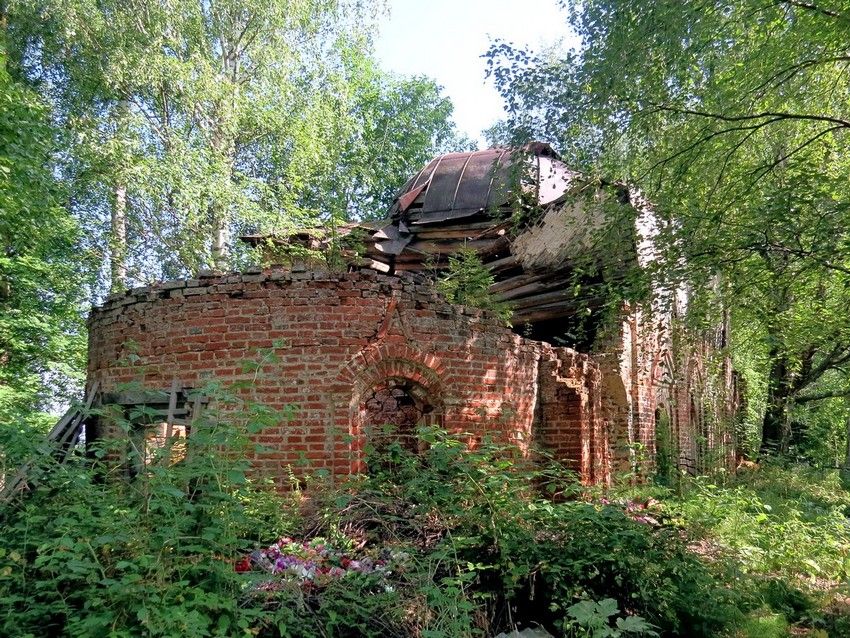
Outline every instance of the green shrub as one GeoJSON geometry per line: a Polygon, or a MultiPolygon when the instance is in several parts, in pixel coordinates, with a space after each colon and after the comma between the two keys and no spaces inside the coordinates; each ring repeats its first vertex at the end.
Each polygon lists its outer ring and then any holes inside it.
{"type": "MultiPolygon", "coordinates": [[[[116,462],[76,458],[66,465],[42,468],[40,485],[17,504],[2,511],[0,574],[0,604],[6,611],[0,618],[0,634],[14,636],[68,635],[73,636],[117,636],[236,635],[263,624],[260,609],[240,606],[245,579],[233,570],[233,558],[251,547],[269,531],[297,525],[293,507],[283,508],[284,500],[247,471],[247,455],[253,452],[244,423],[239,427],[211,411],[198,424],[182,462],[171,464],[164,452],[130,482],[116,477],[116,462]]],[[[234,397],[217,389],[219,402],[239,411],[251,429],[261,427],[268,415],[239,403],[234,397]]],[[[109,459],[118,450],[100,447],[96,456],[109,459]]]]}
{"type": "Polygon", "coordinates": [[[437,287],[450,303],[488,310],[497,314],[507,324],[513,314],[509,305],[496,299],[490,291],[490,287],[495,283],[494,276],[487,267],[483,264],[475,251],[471,249],[465,249],[457,254],[449,257],[449,266],[447,271],[437,282],[437,287]]]}
{"type": "Polygon", "coordinates": [[[667,635],[711,636],[739,616],[729,594],[692,553],[687,550],[676,532],[632,520],[621,508],[583,502],[575,498],[582,489],[573,476],[556,465],[530,465],[515,449],[486,443],[471,451],[461,440],[433,431],[423,433],[430,447],[418,458],[396,446],[393,463],[376,466],[393,468],[355,481],[325,513],[333,525],[357,530],[373,542],[404,542],[416,549],[420,560],[437,561],[441,567],[428,576],[440,584],[453,584],[488,615],[488,632],[516,623],[542,622],[557,631],[567,631],[572,622],[567,610],[579,601],[611,598],[628,615],[639,615],[667,635]]]}
{"type": "Polygon", "coordinates": [[[850,495],[839,486],[836,473],[809,469],[766,466],[755,472],[742,472],[730,485],[722,486],[704,478],[695,478],[685,487],[682,498],[666,501],[666,510],[695,536],[706,537],[719,547],[733,553],[741,571],[749,574],[778,576],[794,580],[816,577],[836,581],[846,580],[850,566],[850,531],[846,519],[846,509],[850,503],[850,495]]]}
{"type": "Polygon", "coordinates": [[[741,623],[736,636],[742,638],[786,638],[789,636],[788,627],[788,623],[782,614],[773,613],[768,609],[761,608],[753,612],[741,623]]]}
{"type": "Polygon", "coordinates": [[[219,388],[214,391],[225,413],[210,412],[189,440],[185,461],[171,464],[163,453],[130,481],[114,477],[114,464],[97,462],[93,468],[79,459],[66,466],[51,468],[38,488],[2,516],[0,561],[0,634],[19,636],[211,636],[256,635],[264,638],[324,636],[408,636],[458,638],[492,635],[509,628],[539,622],[560,635],[591,631],[579,611],[597,604],[618,609],[606,618],[607,630],[694,636],[717,635],[737,617],[733,599],[696,556],[687,550],[676,531],[633,520],[621,507],[582,501],[583,489],[572,474],[554,464],[532,463],[513,448],[485,442],[470,450],[465,440],[434,430],[422,431],[427,447],[417,456],[391,444],[371,475],[355,477],[336,489],[316,487],[309,515],[299,515],[299,493],[279,495],[249,470],[245,459],[260,452],[247,435],[285,416],[241,400],[219,388]],[[341,547],[386,549],[407,557],[387,577],[386,587],[355,574],[320,586],[285,578],[269,589],[266,575],[235,570],[235,563],[285,533],[305,539],[321,534],[341,547]]]}
{"type": "Polygon", "coordinates": [[[814,608],[814,604],[810,597],[796,587],[783,580],[769,579],[761,588],[762,595],[767,605],[774,611],[783,614],[790,622],[797,622],[804,619],[814,608]]]}

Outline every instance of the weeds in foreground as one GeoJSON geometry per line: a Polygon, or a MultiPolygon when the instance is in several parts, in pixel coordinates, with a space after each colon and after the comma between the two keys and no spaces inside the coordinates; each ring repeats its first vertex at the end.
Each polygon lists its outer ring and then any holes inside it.
{"type": "Polygon", "coordinates": [[[675,490],[653,486],[626,487],[615,491],[620,499],[633,499],[650,504],[649,513],[669,526],[681,529],[693,549],[707,558],[707,563],[730,586],[741,594],[743,607],[749,614],[740,635],[751,636],[788,635],[788,625],[794,625],[798,630],[827,631],[827,635],[850,635],[850,518],[850,493],[841,487],[837,471],[766,463],[755,470],[740,470],[736,476],[680,477],[675,490]]]}
{"type": "Polygon", "coordinates": [[[0,631],[3,635],[116,636],[260,636],[265,638],[328,636],[419,636],[423,638],[488,636],[515,627],[541,623],[556,635],[715,635],[736,616],[733,598],[671,531],[634,521],[619,507],[580,501],[575,478],[555,465],[531,465],[513,448],[488,443],[472,451],[459,439],[435,430],[422,431],[426,450],[416,456],[393,444],[368,474],[339,485],[315,490],[309,500],[299,493],[278,494],[249,469],[246,458],[261,452],[248,435],[279,419],[264,408],[258,410],[219,389],[218,403],[228,408],[219,415],[210,410],[185,445],[180,462],[170,462],[167,448],[158,455],[137,458],[134,479],[114,477],[116,450],[102,448],[94,462],[81,458],[66,466],[50,468],[39,487],[4,513],[0,537],[0,631]],[[299,540],[279,545],[281,564],[275,574],[261,573],[249,558],[284,534],[299,540]],[[375,561],[370,569],[363,568],[363,556],[375,561]],[[307,555],[291,557],[300,546],[307,555]],[[320,535],[328,542],[310,542],[320,535]]]}
{"type": "Polygon", "coordinates": [[[0,536],[0,634],[20,636],[258,636],[262,638],[329,636],[452,638],[491,636],[509,628],[541,625],[557,636],[750,636],[796,623],[841,635],[840,617],[819,612],[820,601],[802,584],[847,579],[847,497],[829,482],[792,470],[769,468],[724,485],[704,479],[689,480],[678,493],[652,488],[656,501],[646,507],[646,489],[595,499],[557,464],[531,464],[514,448],[486,443],[471,451],[461,439],[437,430],[422,430],[423,451],[414,455],[393,444],[371,462],[372,472],[333,486],[316,482],[309,498],[300,492],[279,493],[249,469],[246,459],[261,452],[248,435],[284,418],[216,389],[225,413],[210,412],[185,445],[180,463],[170,462],[167,447],[130,480],[115,477],[114,450],[102,448],[96,460],[78,458],[68,466],[45,468],[43,483],[15,507],[4,510],[0,536]],[[699,542],[709,549],[701,555],[693,550],[699,542]]]}

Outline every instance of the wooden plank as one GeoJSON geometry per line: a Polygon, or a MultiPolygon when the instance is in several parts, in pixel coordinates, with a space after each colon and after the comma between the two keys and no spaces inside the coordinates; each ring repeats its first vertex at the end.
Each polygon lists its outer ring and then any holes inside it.
{"type": "Polygon", "coordinates": [[[604,305],[604,299],[597,298],[592,301],[588,300],[578,300],[578,302],[573,304],[563,303],[558,303],[536,306],[520,310],[512,315],[512,320],[518,323],[532,323],[562,317],[574,316],[579,312],[586,308],[597,309],[604,305]]]}
{"type": "Polygon", "coordinates": [[[498,282],[491,286],[490,286],[489,290],[492,294],[496,294],[508,291],[531,282],[543,280],[543,275],[535,275],[522,273],[522,274],[513,276],[498,282]]]}
{"type": "Polygon", "coordinates": [[[70,407],[51,430],[46,437],[48,441],[56,440],[66,428],[76,415],[78,410],[74,407],[70,407]]]}
{"type": "Polygon", "coordinates": [[[154,419],[158,417],[162,417],[161,421],[167,420],[167,416],[170,414],[175,417],[180,416],[185,416],[189,413],[189,409],[186,407],[177,407],[172,411],[170,412],[168,407],[164,408],[153,408],[146,406],[135,406],[131,406],[140,410],[144,416],[154,419]]]}
{"type": "Polygon", "coordinates": [[[489,288],[491,293],[501,293],[511,291],[522,286],[537,282],[542,282],[551,287],[568,284],[573,282],[572,268],[566,267],[553,271],[537,272],[518,275],[499,281],[489,288]]]}
{"type": "Polygon", "coordinates": [[[500,235],[493,240],[491,246],[477,251],[481,260],[486,260],[488,257],[497,255],[499,252],[503,251],[510,252],[510,240],[504,235],[500,235]]]}
{"type": "Polygon", "coordinates": [[[198,392],[194,397],[192,410],[191,425],[195,425],[200,419],[201,413],[203,409],[203,403],[206,402],[198,392]]]}
{"type": "Polygon", "coordinates": [[[412,251],[427,255],[442,254],[453,254],[461,251],[465,249],[471,249],[478,252],[492,249],[493,245],[499,239],[481,239],[483,240],[461,241],[447,241],[443,242],[435,241],[416,241],[412,242],[407,246],[406,251],[412,251]]]}
{"type": "Polygon", "coordinates": [[[560,288],[569,283],[569,280],[562,280],[557,282],[543,282],[539,281],[530,283],[500,294],[499,297],[502,300],[508,301],[540,293],[546,293],[560,288]]]}
{"type": "Polygon", "coordinates": [[[416,240],[440,240],[463,239],[473,239],[481,236],[481,231],[472,229],[459,229],[455,230],[433,229],[435,230],[422,231],[415,234],[416,240]]]}
{"type": "Polygon", "coordinates": [[[561,302],[570,307],[577,309],[591,302],[591,300],[596,301],[597,298],[584,295],[576,296],[572,289],[562,289],[553,291],[549,291],[521,298],[512,302],[512,307],[516,309],[520,309],[539,306],[549,305],[556,302],[561,302]]]}
{"type": "MultiPolygon", "coordinates": [[[[170,390],[145,390],[143,391],[130,391],[114,393],[104,393],[101,401],[103,404],[130,405],[168,405],[170,398],[170,390]]],[[[204,402],[208,401],[208,398],[203,398],[204,402]]]]}
{"type": "Polygon", "coordinates": [[[105,404],[128,405],[163,404],[167,405],[169,401],[169,396],[168,391],[160,390],[140,390],[138,391],[126,391],[114,393],[105,393],[102,402],[105,404]]]}
{"type": "Polygon", "coordinates": [[[422,226],[412,225],[408,227],[410,232],[420,236],[438,232],[452,232],[479,231],[488,229],[494,226],[493,220],[478,222],[471,222],[466,224],[448,225],[439,226],[439,229],[434,226],[422,226]]]}
{"type": "Polygon", "coordinates": [[[66,431],[58,442],[57,447],[63,446],[72,434],[80,428],[83,422],[88,415],[96,395],[99,383],[95,381],[87,397],[83,409],[76,409],[76,414],[70,426],[67,427],[66,431]]]}
{"type": "Polygon", "coordinates": [[[436,270],[444,270],[448,268],[448,262],[445,260],[438,260],[440,261],[428,262],[421,262],[423,261],[404,263],[405,262],[395,264],[395,270],[398,272],[402,271],[407,272],[425,272],[432,273],[436,270]]]}
{"type": "Polygon", "coordinates": [[[390,264],[380,261],[376,259],[369,259],[367,266],[368,267],[383,273],[388,273],[390,270],[390,264]]]}
{"type": "Polygon", "coordinates": [[[462,239],[476,240],[504,235],[509,223],[495,224],[491,223],[485,228],[462,228],[448,229],[443,227],[426,230],[420,230],[415,234],[416,240],[439,240],[462,239]]]}
{"type": "Polygon", "coordinates": [[[25,463],[19,470],[4,486],[0,499],[4,503],[9,502],[19,490],[22,484],[25,480],[31,466],[31,463],[25,463]]]}
{"type": "Polygon", "coordinates": [[[188,461],[191,457],[192,451],[192,445],[189,440],[193,435],[197,428],[200,421],[202,409],[202,398],[200,393],[196,393],[193,399],[191,422],[187,424],[186,457],[188,461]]]}
{"type": "Polygon", "coordinates": [[[65,448],[64,452],[60,461],[62,463],[66,462],[73,452],[77,445],[79,441],[82,430],[82,425],[76,428],[72,437],[67,444],[65,448]]]}
{"type": "MultiPolygon", "coordinates": [[[[92,387],[87,397],[83,408],[70,408],[57,423],[45,439],[45,445],[39,447],[38,454],[53,454],[62,450],[64,445],[71,443],[62,460],[67,458],[78,436],[79,430],[91,407],[97,393],[98,383],[96,382],[92,387]]],[[[0,502],[9,502],[26,481],[33,464],[31,460],[22,465],[18,471],[4,486],[0,496],[0,502]]]]}
{"type": "Polygon", "coordinates": [[[514,326],[530,323],[534,323],[572,316],[576,313],[560,307],[555,309],[545,310],[535,309],[535,310],[516,314],[511,317],[511,321],[514,326]]]}
{"type": "Polygon", "coordinates": [[[174,414],[176,407],[178,393],[180,390],[180,384],[177,379],[173,379],[171,387],[168,409],[166,417],[166,422],[165,441],[167,446],[173,435],[174,414]]]}
{"type": "Polygon", "coordinates": [[[516,267],[519,265],[517,257],[514,255],[508,255],[510,256],[483,263],[491,272],[496,273],[502,272],[511,268],[516,267]]]}

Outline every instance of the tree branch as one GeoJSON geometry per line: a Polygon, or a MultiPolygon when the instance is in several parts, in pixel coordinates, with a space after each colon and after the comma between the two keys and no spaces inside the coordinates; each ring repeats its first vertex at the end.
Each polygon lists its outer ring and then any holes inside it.
{"type": "Polygon", "coordinates": [[[728,122],[749,122],[771,118],[771,122],[781,120],[796,120],[825,122],[833,124],[840,128],[850,128],[850,121],[840,118],[826,115],[806,114],[768,111],[746,115],[727,115],[696,110],[656,104],[650,104],[655,109],[685,115],[690,115],[728,122]]]}
{"type": "Polygon", "coordinates": [[[832,126],[823,130],[796,147],[791,151],[781,156],[773,162],[753,170],[751,174],[756,175],[754,182],[758,181],[768,173],[797,153],[801,151],[822,137],[830,133],[841,129],[841,126],[832,126]]]}
{"type": "Polygon", "coordinates": [[[798,404],[802,404],[832,398],[846,397],[850,396],[850,389],[843,390],[831,391],[816,394],[800,396],[795,398],[794,402],[798,404]]]}
{"type": "Polygon", "coordinates": [[[775,88],[789,80],[796,74],[805,69],[822,64],[827,64],[837,62],[850,62],[850,55],[843,54],[825,58],[813,58],[794,64],[775,73],[761,84],[749,91],[751,93],[758,93],[773,83],[775,88]]]}
{"type": "Polygon", "coordinates": [[[847,17],[836,11],[818,6],[813,3],[800,0],[779,0],[779,3],[788,5],[803,9],[808,11],[812,11],[828,17],[839,19],[847,19],[847,17]]]}

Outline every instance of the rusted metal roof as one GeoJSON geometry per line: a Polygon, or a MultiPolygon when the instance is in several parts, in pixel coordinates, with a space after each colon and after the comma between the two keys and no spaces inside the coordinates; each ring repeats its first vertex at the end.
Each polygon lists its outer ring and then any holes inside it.
{"type": "Polygon", "coordinates": [[[483,212],[492,212],[509,206],[520,190],[526,195],[537,195],[539,204],[544,205],[553,201],[565,193],[574,175],[559,159],[556,153],[545,143],[533,143],[517,149],[495,148],[479,151],[447,154],[436,158],[427,165],[402,188],[388,212],[391,218],[401,218],[416,224],[438,223],[467,217],[483,212]]]}
{"type": "Polygon", "coordinates": [[[445,154],[432,160],[401,189],[388,212],[391,221],[375,236],[377,252],[389,255],[399,255],[413,240],[412,227],[428,225],[460,223],[478,215],[491,216],[495,214],[509,212],[521,199],[524,204],[548,205],[566,193],[576,174],[566,167],[548,144],[536,142],[518,148],[497,147],[481,151],[445,154]]]}

